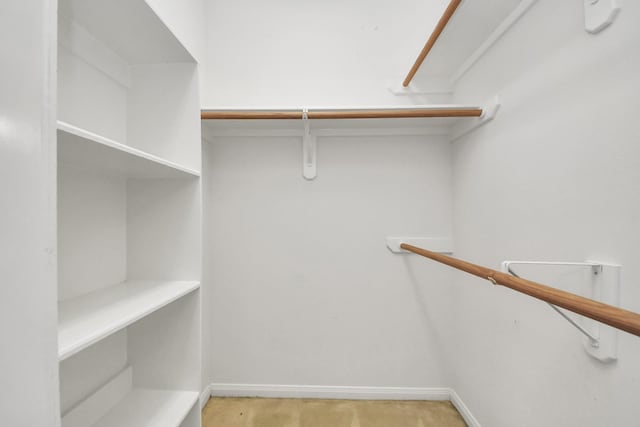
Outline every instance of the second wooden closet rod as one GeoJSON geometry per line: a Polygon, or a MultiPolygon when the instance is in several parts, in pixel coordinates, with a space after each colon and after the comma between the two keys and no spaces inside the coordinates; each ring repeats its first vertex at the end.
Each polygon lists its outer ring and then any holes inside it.
{"type": "MultiPolygon", "coordinates": [[[[307,113],[308,119],[368,119],[391,118],[434,118],[457,117],[480,117],[483,112],[482,108],[472,107],[436,107],[432,108],[397,108],[369,109],[310,109],[307,113]]],[[[304,115],[304,110],[288,109],[290,110],[201,110],[201,119],[207,120],[214,119],[302,119],[304,115]]]]}
{"type": "Polygon", "coordinates": [[[640,314],[609,305],[568,292],[501,272],[465,261],[404,243],[401,243],[400,248],[485,279],[496,285],[501,285],[554,305],[571,311],[640,337],[640,314]]]}

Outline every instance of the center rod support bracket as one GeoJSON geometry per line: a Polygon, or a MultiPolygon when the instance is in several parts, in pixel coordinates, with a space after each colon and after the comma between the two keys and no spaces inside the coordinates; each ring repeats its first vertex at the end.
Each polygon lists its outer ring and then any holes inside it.
{"type": "Polygon", "coordinates": [[[308,108],[303,108],[302,117],[304,128],[302,143],[303,161],[303,177],[308,180],[312,180],[316,178],[317,174],[317,149],[316,144],[317,140],[317,136],[310,128],[310,122],[308,112],[308,108]]]}

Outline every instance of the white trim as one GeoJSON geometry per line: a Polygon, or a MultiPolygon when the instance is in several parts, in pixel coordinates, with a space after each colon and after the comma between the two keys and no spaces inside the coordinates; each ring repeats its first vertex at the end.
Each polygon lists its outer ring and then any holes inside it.
{"type": "Polygon", "coordinates": [[[458,411],[465,421],[468,427],[481,427],[481,425],[471,412],[470,410],[460,397],[454,389],[450,389],[450,401],[458,411]]]}
{"type": "Polygon", "coordinates": [[[254,397],[277,398],[312,398],[366,400],[450,400],[451,390],[447,388],[386,387],[338,386],[277,385],[269,384],[236,384],[214,383],[207,388],[211,391],[211,396],[226,397],[254,397]]]}
{"type": "Polygon", "coordinates": [[[213,384],[209,384],[211,385],[206,386],[204,390],[202,392],[199,399],[200,409],[202,411],[210,398],[212,395],[212,388],[213,384]]]}
{"type": "MultiPolygon", "coordinates": [[[[395,104],[391,105],[364,105],[334,106],[327,105],[319,106],[260,106],[201,106],[201,112],[231,111],[235,112],[254,111],[266,112],[277,111],[303,112],[305,109],[309,112],[322,111],[342,111],[347,112],[351,110],[364,110],[368,111],[387,110],[450,110],[474,108],[481,108],[481,105],[473,104],[412,104],[404,105],[395,104]]],[[[301,118],[297,118],[289,120],[301,120],[301,118]]],[[[531,2],[536,0],[527,0],[531,2]]]]}
{"type": "Polygon", "coordinates": [[[201,138],[207,142],[212,142],[210,138],[213,137],[301,137],[303,136],[303,129],[284,129],[252,128],[230,127],[212,128],[204,126],[202,134],[206,135],[201,138]]]}
{"type": "Polygon", "coordinates": [[[320,137],[371,136],[448,136],[450,133],[450,128],[443,126],[432,126],[428,127],[403,127],[381,128],[326,128],[318,129],[314,131],[320,137]]]}
{"type": "Polygon", "coordinates": [[[539,0],[522,0],[518,5],[496,28],[492,33],[471,55],[456,71],[450,79],[450,83],[452,86],[485,54],[517,21],[539,0]]]}
{"type": "MultiPolygon", "coordinates": [[[[386,136],[449,136],[451,131],[448,127],[435,127],[418,127],[370,128],[330,128],[312,129],[312,132],[319,137],[363,137],[386,136]]],[[[212,142],[210,137],[303,137],[303,129],[289,129],[247,128],[245,129],[237,127],[231,128],[205,128],[202,133],[208,136],[201,138],[207,142],[212,142]]]]}

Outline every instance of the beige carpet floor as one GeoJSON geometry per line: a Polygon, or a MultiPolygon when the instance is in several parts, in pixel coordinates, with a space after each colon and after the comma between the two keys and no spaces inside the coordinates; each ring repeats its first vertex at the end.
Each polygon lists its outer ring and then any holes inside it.
{"type": "Polygon", "coordinates": [[[465,422],[450,402],[418,401],[373,401],[351,400],[287,399],[236,398],[212,398],[202,411],[203,427],[466,427],[465,422]]]}

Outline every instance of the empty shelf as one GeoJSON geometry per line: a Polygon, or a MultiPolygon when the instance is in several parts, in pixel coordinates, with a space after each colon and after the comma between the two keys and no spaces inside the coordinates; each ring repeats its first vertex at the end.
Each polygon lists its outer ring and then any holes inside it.
{"type": "Polygon", "coordinates": [[[116,332],[200,287],[199,281],[133,281],[127,282],[64,301],[59,302],[58,347],[59,360],[63,360],[116,332]]]}
{"type": "Polygon", "coordinates": [[[72,164],[98,171],[126,177],[141,178],[176,178],[200,175],[198,171],[188,168],[124,144],[117,142],[64,122],[58,121],[58,160],[62,163],[72,164]]]}
{"type": "Polygon", "coordinates": [[[199,399],[199,393],[195,391],[164,390],[133,387],[133,367],[127,367],[103,386],[62,416],[62,427],[83,427],[87,426],[110,427],[177,427],[184,421],[199,399]]]}
{"type": "Polygon", "coordinates": [[[157,390],[149,389],[134,389],[129,393],[122,400],[93,426],[98,427],[137,427],[141,426],[152,427],[176,427],[180,425],[199,398],[198,392],[157,390]]]}

